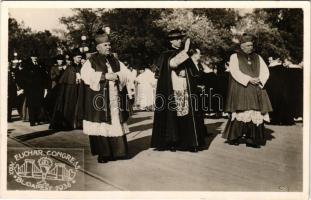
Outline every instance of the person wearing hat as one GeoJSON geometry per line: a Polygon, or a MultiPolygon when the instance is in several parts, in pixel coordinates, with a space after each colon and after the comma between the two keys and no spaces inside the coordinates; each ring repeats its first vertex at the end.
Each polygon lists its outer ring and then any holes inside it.
{"type": "Polygon", "coordinates": [[[127,119],[123,115],[127,110],[123,107],[125,103],[121,102],[119,105],[118,99],[124,99],[118,95],[121,95],[122,90],[125,86],[127,81],[128,71],[124,64],[112,55],[109,35],[102,30],[99,30],[96,34],[95,38],[97,53],[91,55],[89,59],[84,63],[81,69],[81,78],[84,82],[85,85],[83,97],[84,101],[83,106],[83,133],[89,135],[91,153],[98,156],[98,163],[104,163],[113,160],[127,158],[128,152],[127,139],[124,131],[123,124],[127,119]]]}
{"type": "MultiPolygon", "coordinates": [[[[159,70],[158,71],[157,91],[156,92],[154,120],[151,143],[151,147],[161,151],[166,150],[174,151],[179,150],[185,150],[193,152],[196,152],[204,147],[205,143],[204,138],[207,134],[202,115],[196,108],[198,107],[198,101],[189,98],[194,95],[198,97],[197,92],[198,91],[195,77],[199,73],[193,60],[189,57],[188,52],[190,45],[190,39],[186,40],[184,47],[182,47],[182,40],[185,35],[179,30],[173,30],[168,33],[168,38],[171,44],[170,49],[162,53],[155,64],[159,70]]],[[[194,57],[198,54],[194,53],[189,56],[196,54],[194,57]]]]}
{"type": "Polygon", "coordinates": [[[273,110],[267,93],[265,87],[265,85],[269,77],[269,71],[267,66],[261,56],[254,52],[253,45],[253,36],[248,34],[242,34],[240,42],[240,49],[230,57],[229,66],[229,70],[231,75],[229,79],[228,95],[225,110],[231,114],[231,117],[228,122],[222,135],[227,140],[226,142],[232,145],[238,145],[244,141],[248,147],[259,148],[266,143],[264,121],[269,122],[269,114],[267,114],[273,110]]]}
{"type": "Polygon", "coordinates": [[[49,75],[50,87],[48,92],[45,98],[45,108],[47,112],[49,119],[51,120],[53,113],[53,112],[57,97],[58,97],[59,87],[59,80],[66,68],[65,61],[65,56],[61,55],[63,54],[58,54],[54,59],[54,65],[51,66],[49,75]]]}
{"type": "Polygon", "coordinates": [[[58,84],[59,80],[63,73],[66,67],[65,62],[64,64],[65,59],[64,56],[59,54],[59,55],[56,56],[55,59],[56,62],[54,66],[51,67],[51,69],[50,74],[52,83],[51,86],[53,88],[58,84]]]}
{"type": "Polygon", "coordinates": [[[41,66],[38,60],[36,51],[31,51],[30,58],[23,61],[22,64],[23,68],[21,72],[21,86],[24,90],[26,101],[26,106],[28,107],[29,117],[30,126],[34,126],[39,124],[45,120],[43,114],[43,110],[44,96],[47,90],[48,86],[48,74],[45,68],[41,66]]]}
{"type": "Polygon", "coordinates": [[[64,72],[60,78],[58,84],[59,84],[58,89],[57,95],[52,117],[50,123],[50,129],[65,130],[72,130],[78,126],[76,109],[78,96],[79,86],[81,82],[81,77],[80,73],[81,67],[81,57],[82,59],[81,53],[79,49],[73,49],[72,54],[72,60],[71,64],[67,66],[64,72]]]}

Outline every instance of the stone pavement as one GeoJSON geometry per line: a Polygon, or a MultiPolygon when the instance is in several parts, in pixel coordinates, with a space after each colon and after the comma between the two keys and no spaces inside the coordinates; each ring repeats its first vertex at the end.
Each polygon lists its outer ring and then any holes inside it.
{"type": "MultiPolygon", "coordinates": [[[[269,139],[265,147],[258,149],[249,148],[244,145],[232,146],[225,144],[221,137],[221,133],[225,125],[226,119],[205,119],[206,126],[211,135],[207,140],[210,144],[209,149],[198,153],[184,152],[180,151],[174,152],[167,151],[163,152],[155,151],[150,148],[150,144],[153,116],[153,112],[136,112],[129,121],[130,132],[128,135],[130,159],[110,162],[103,164],[97,163],[97,159],[90,154],[88,137],[78,130],[63,132],[50,131],[47,124],[33,127],[29,127],[29,123],[18,121],[8,123],[8,158],[13,156],[11,148],[20,147],[25,148],[76,148],[84,150],[84,169],[80,171],[84,176],[84,183],[76,190],[97,191],[277,191],[302,191],[302,122],[292,126],[279,126],[267,125],[267,135],[269,139]]],[[[12,184],[12,180],[7,180],[12,184]]]]}

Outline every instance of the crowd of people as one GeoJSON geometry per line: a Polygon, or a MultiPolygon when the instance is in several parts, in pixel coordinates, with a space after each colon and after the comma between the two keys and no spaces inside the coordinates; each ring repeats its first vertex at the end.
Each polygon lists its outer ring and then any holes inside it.
{"type": "MultiPolygon", "coordinates": [[[[22,61],[17,59],[11,60],[8,72],[8,114],[7,116],[8,122],[12,122],[12,113],[13,109],[17,109],[19,116],[23,121],[28,122],[33,126],[45,123],[50,123],[50,129],[69,130],[82,127],[81,120],[81,101],[78,100],[79,94],[83,92],[84,86],[80,71],[83,64],[87,61],[86,57],[89,57],[92,53],[86,55],[77,48],[66,55],[59,54],[54,57],[54,65],[48,66],[38,60],[38,52],[31,50],[31,56],[27,59],[22,61]]],[[[131,105],[130,109],[144,111],[154,111],[154,105],[156,82],[155,75],[152,68],[142,66],[137,69],[129,65],[127,61],[123,61],[129,77],[127,84],[127,92],[128,100],[131,105]]]]}
{"type": "Polygon", "coordinates": [[[184,33],[179,30],[173,30],[167,35],[171,45],[168,50],[162,53],[153,65],[141,68],[135,68],[126,60],[120,61],[117,55],[112,53],[109,34],[103,30],[99,30],[94,39],[97,45],[96,52],[85,55],[78,48],[73,50],[67,55],[56,55],[54,66],[43,66],[38,57],[38,52],[32,51],[30,58],[22,61],[14,60],[10,63],[8,82],[8,122],[12,121],[12,109],[16,107],[22,121],[29,121],[31,127],[44,123],[49,123],[49,128],[55,130],[67,130],[82,129],[89,137],[92,155],[98,155],[98,162],[103,163],[112,160],[126,158],[128,151],[126,135],[129,131],[127,127],[127,121],[135,110],[154,111],[154,122],[152,132],[151,147],[161,151],[170,150],[170,151],[183,150],[197,152],[205,149],[206,144],[205,139],[209,134],[204,124],[204,117],[225,117],[229,119],[222,135],[228,144],[235,145],[243,143],[250,147],[259,148],[266,143],[264,123],[269,123],[283,125],[291,125],[302,119],[303,111],[303,81],[302,64],[294,65],[287,58],[283,61],[276,55],[270,57],[268,66],[261,56],[254,51],[252,35],[246,34],[242,35],[240,39],[240,48],[233,54],[225,65],[223,71],[211,66],[206,57],[202,57],[200,49],[191,44],[190,38],[186,39],[184,33]]]}

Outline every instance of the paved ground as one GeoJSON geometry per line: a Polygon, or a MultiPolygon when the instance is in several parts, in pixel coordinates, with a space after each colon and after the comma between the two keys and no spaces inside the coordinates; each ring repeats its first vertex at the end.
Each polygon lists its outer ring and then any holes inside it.
{"type": "MultiPolygon", "coordinates": [[[[225,125],[225,119],[206,119],[205,124],[212,136],[207,139],[210,144],[209,149],[198,153],[182,152],[159,152],[149,148],[153,118],[153,112],[137,112],[128,123],[131,133],[127,135],[131,159],[111,162],[104,164],[98,164],[96,158],[90,155],[88,137],[79,130],[67,132],[55,132],[47,130],[48,125],[42,125],[30,128],[29,123],[18,121],[8,124],[8,147],[37,148],[75,148],[84,149],[84,168],[81,172],[84,176],[84,184],[80,184],[78,190],[109,191],[116,191],[120,190],[131,191],[236,191],[302,191],[302,123],[291,126],[277,126],[267,125],[267,135],[269,139],[266,146],[260,149],[249,148],[244,145],[232,146],[225,144],[220,134],[225,125]]],[[[10,187],[15,188],[16,183],[8,179],[10,187]]],[[[14,151],[9,149],[8,158],[12,157],[14,151]]],[[[17,189],[23,189],[23,185],[17,189]]]]}

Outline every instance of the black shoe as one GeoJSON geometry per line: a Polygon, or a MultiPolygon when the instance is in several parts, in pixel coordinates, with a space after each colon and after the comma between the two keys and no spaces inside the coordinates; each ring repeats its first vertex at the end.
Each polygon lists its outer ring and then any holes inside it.
{"type": "Polygon", "coordinates": [[[154,151],[166,151],[168,149],[164,148],[155,148],[154,151]]]}
{"type": "Polygon", "coordinates": [[[116,157],[115,160],[129,160],[131,158],[127,155],[125,156],[116,157]]]}
{"type": "Polygon", "coordinates": [[[240,143],[238,139],[234,139],[236,140],[227,140],[226,143],[230,144],[228,145],[233,145],[238,146],[240,143]]]}
{"type": "Polygon", "coordinates": [[[172,152],[176,152],[176,148],[174,147],[170,147],[170,151],[172,152]]]}
{"type": "Polygon", "coordinates": [[[30,126],[35,126],[37,124],[33,123],[30,123],[30,126]]]}
{"type": "Polygon", "coordinates": [[[261,146],[257,144],[250,143],[246,143],[247,148],[248,147],[257,148],[261,148],[261,146]]]}
{"type": "Polygon", "coordinates": [[[108,162],[107,158],[100,156],[99,155],[97,161],[98,159],[98,163],[107,163],[108,162]]]}
{"type": "Polygon", "coordinates": [[[198,148],[194,147],[190,149],[190,152],[197,153],[199,151],[198,148]]]}

